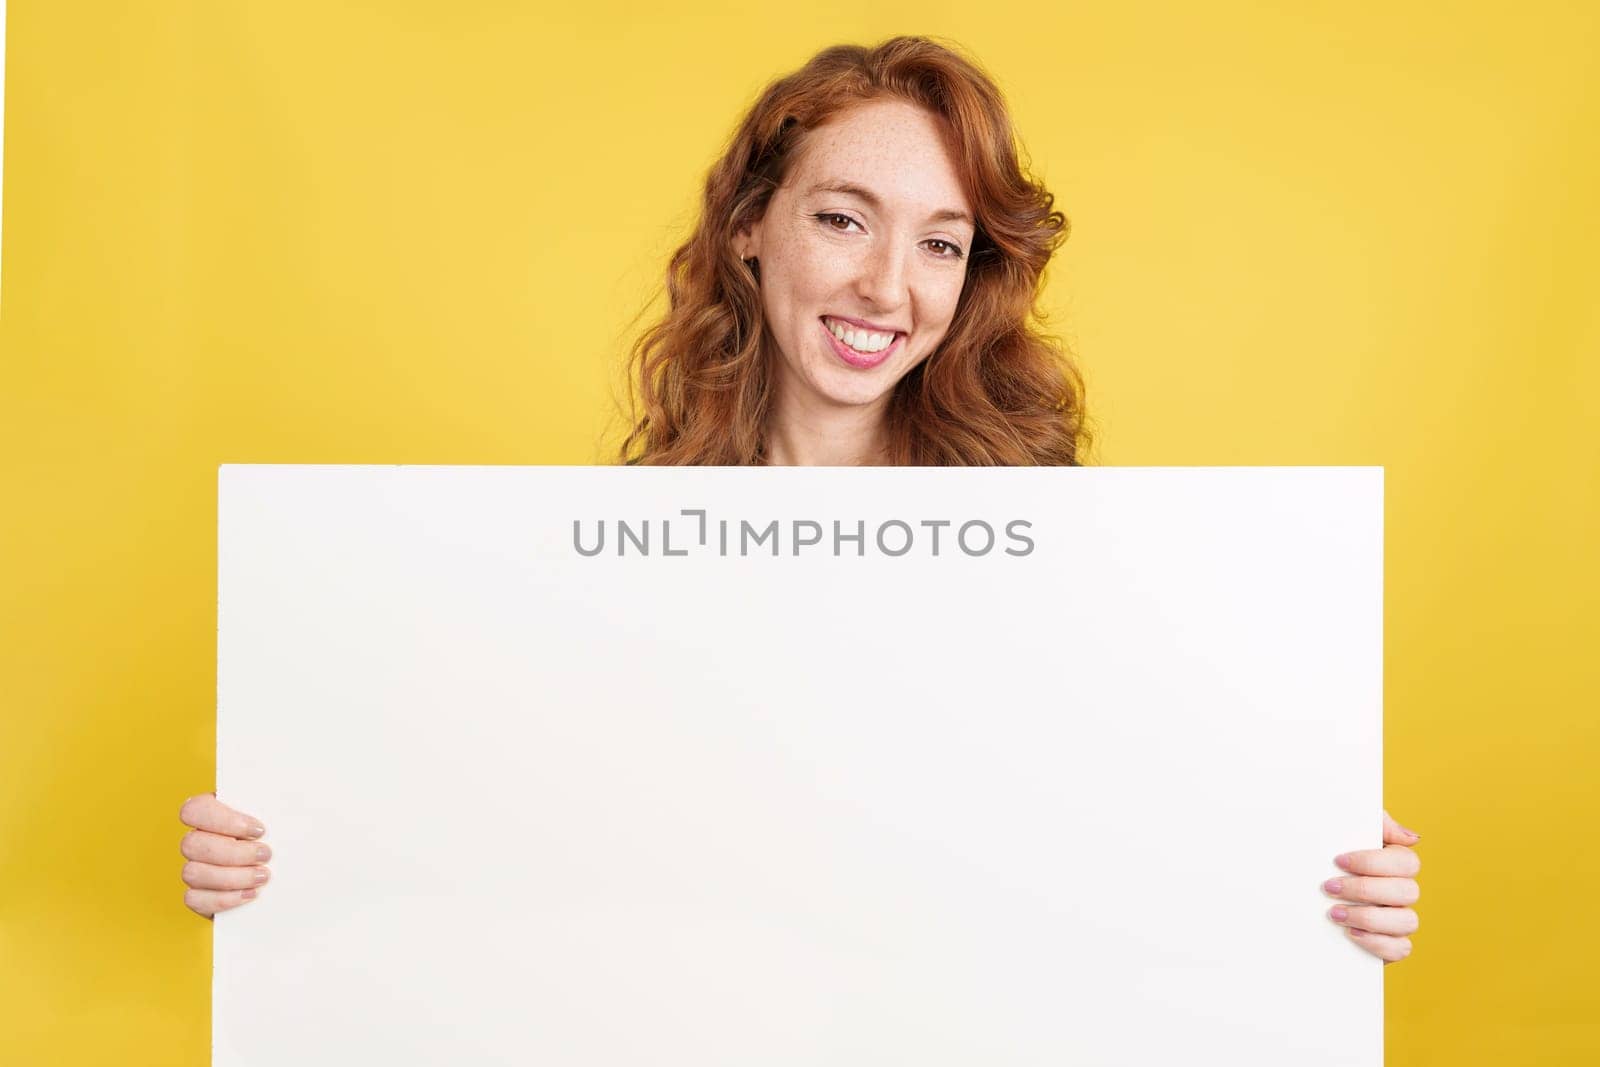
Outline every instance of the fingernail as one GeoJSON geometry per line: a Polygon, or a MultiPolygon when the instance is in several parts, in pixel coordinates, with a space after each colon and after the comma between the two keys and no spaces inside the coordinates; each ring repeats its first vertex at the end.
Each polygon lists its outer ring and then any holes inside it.
{"type": "Polygon", "coordinates": [[[1350,854],[1341,854],[1334,859],[1335,864],[1341,868],[1348,871],[1352,869],[1352,862],[1350,854]]]}
{"type": "Polygon", "coordinates": [[[248,828],[246,833],[246,837],[251,838],[258,838],[265,834],[265,827],[259,823],[251,823],[248,828]]]}
{"type": "Polygon", "coordinates": [[[258,869],[253,874],[253,880],[256,885],[263,884],[268,878],[267,871],[258,869]]]}
{"type": "Polygon", "coordinates": [[[1324,890],[1329,893],[1335,895],[1341,893],[1343,888],[1342,881],[1338,879],[1331,879],[1323,883],[1324,890]]]}
{"type": "Polygon", "coordinates": [[[1345,928],[1346,932],[1352,936],[1360,936],[1366,934],[1367,931],[1354,927],[1346,926],[1345,928]]]}
{"type": "Polygon", "coordinates": [[[1343,923],[1348,917],[1348,911],[1345,907],[1339,906],[1335,906],[1330,911],[1330,918],[1337,923],[1343,923]]]}
{"type": "Polygon", "coordinates": [[[242,899],[247,900],[254,899],[257,895],[257,890],[253,889],[246,889],[241,892],[242,899]]]}
{"type": "Polygon", "coordinates": [[[255,854],[258,861],[264,862],[270,859],[271,855],[270,847],[261,844],[256,850],[255,854]]]}
{"type": "Polygon", "coordinates": [[[1405,833],[1414,839],[1420,839],[1420,834],[1415,831],[1409,829],[1405,829],[1405,833]]]}

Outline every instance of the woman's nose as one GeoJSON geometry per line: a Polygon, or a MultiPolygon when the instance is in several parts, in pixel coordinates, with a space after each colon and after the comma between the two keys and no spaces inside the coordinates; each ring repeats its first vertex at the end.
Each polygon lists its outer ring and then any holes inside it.
{"type": "Polygon", "coordinates": [[[882,312],[901,307],[905,299],[905,266],[903,258],[896,249],[885,242],[862,262],[862,267],[857,283],[858,294],[875,308],[882,312]]]}

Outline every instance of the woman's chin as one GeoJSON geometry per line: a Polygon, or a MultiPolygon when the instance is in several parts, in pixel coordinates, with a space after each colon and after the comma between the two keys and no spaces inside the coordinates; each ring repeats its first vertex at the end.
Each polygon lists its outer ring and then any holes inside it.
{"type": "Polygon", "coordinates": [[[888,374],[877,372],[889,369],[885,367],[870,373],[831,370],[816,381],[817,388],[824,398],[842,406],[863,406],[873,404],[883,399],[893,387],[895,379],[888,374]]]}

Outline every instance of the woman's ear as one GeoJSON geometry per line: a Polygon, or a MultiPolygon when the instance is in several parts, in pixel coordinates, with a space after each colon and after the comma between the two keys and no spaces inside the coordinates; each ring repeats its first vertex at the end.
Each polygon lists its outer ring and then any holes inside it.
{"type": "Polygon", "coordinates": [[[736,231],[733,244],[735,253],[743,260],[759,259],[760,235],[760,222],[743,225],[736,231]]]}

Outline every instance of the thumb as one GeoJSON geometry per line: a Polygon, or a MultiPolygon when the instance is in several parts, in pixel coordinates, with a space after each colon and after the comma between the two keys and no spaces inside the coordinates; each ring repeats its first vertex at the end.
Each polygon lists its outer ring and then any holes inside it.
{"type": "Polygon", "coordinates": [[[1421,838],[1419,834],[1402,826],[1385,810],[1383,814],[1384,824],[1383,839],[1385,843],[1408,845],[1413,844],[1421,838]]]}

